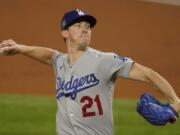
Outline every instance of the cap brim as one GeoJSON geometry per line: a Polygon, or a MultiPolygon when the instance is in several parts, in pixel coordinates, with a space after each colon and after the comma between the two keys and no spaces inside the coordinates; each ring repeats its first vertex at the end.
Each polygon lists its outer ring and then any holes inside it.
{"type": "Polygon", "coordinates": [[[80,16],[72,21],[72,22],[65,26],[67,27],[63,28],[63,29],[67,29],[67,28],[75,23],[79,22],[84,21],[89,23],[91,28],[92,28],[96,25],[97,21],[96,18],[90,15],[83,15],[85,16],[80,16]]]}

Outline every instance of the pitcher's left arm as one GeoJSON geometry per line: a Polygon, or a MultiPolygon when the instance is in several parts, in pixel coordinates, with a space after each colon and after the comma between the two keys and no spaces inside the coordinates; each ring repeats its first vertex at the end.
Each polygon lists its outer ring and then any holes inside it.
{"type": "Polygon", "coordinates": [[[179,112],[180,110],[180,100],[178,96],[176,95],[175,91],[168,81],[159,74],[153,70],[147,67],[141,65],[137,63],[134,63],[130,71],[129,76],[128,78],[131,79],[139,81],[142,81],[150,84],[159,90],[168,100],[175,110],[179,112]]]}

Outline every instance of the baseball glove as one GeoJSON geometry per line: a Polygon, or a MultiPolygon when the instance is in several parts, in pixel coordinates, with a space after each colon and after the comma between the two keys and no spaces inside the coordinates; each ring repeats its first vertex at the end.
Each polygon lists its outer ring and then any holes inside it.
{"type": "Polygon", "coordinates": [[[148,93],[144,93],[141,97],[137,104],[137,112],[143,117],[150,123],[153,125],[157,125],[161,126],[162,125],[166,125],[168,122],[173,123],[175,122],[178,117],[178,113],[167,103],[168,104],[163,104],[154,97],[148,93]]]}

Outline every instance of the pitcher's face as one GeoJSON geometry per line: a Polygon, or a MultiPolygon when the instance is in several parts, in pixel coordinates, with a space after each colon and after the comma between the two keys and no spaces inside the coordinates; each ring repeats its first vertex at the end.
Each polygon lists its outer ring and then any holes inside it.
{"type": "Polygon", "coordinates": [[[91,31],[90,24],[88,22],[82,21],[83,22],[79,22],[75,23],[69,27],[66,31],[67,31],[67,35],[66,40],[69,40],[67,41],[71,43],[69,44],[74,44],[79,46],[79,47],[83,49],[84,48],[85,48],[90,44],[91,38],[91,31]]]}

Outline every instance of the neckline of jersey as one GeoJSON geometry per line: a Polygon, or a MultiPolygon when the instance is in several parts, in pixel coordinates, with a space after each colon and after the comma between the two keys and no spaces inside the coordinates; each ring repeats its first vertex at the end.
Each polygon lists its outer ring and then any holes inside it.
{"type": "Polygon", "coordinates": [[[65,63],[69,69],[71,69],[76,65],[81,62],[86,55],[89,51],[89,47],[88,46],[85,52],[83,52],[83,53],[73,64],[69,64],[68,59],[68,53],[66,56],[65,63]]]}

